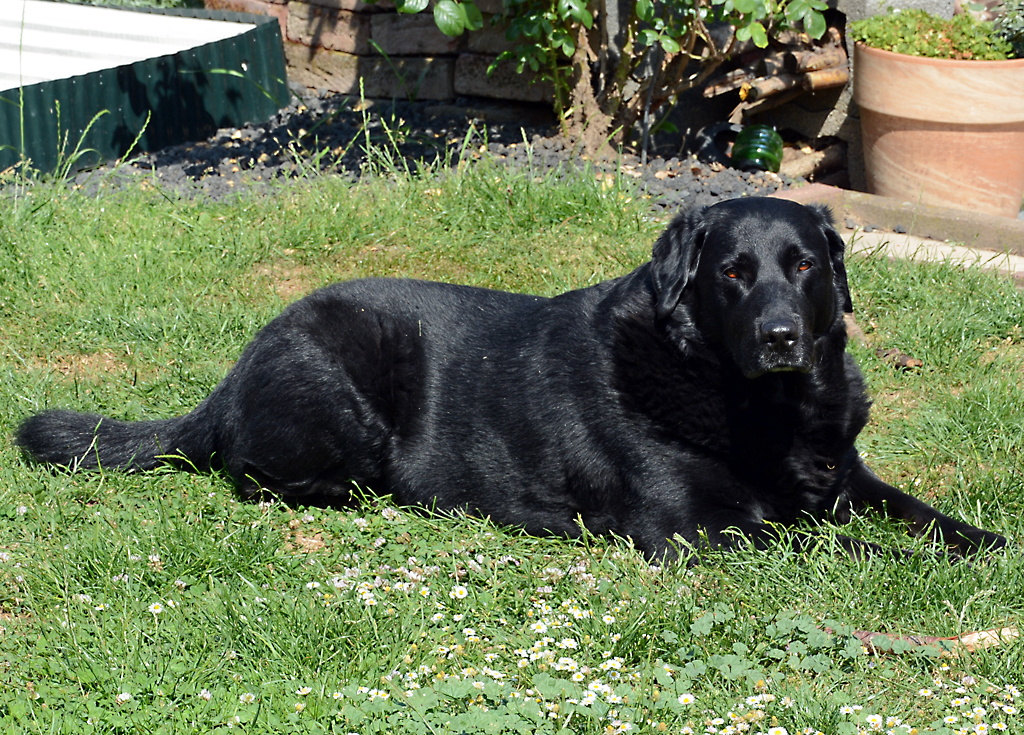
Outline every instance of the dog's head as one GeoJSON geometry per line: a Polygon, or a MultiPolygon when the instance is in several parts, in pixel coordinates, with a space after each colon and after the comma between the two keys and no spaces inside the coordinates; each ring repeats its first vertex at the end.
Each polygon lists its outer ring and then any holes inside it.
{"type": "Polygon", "coordinates": [[[704,342],[727,352],[744,375],[751,379],[770,372],[811,370],[816,339],[834,330],[844,311],[852,311],[843,257],[844,246],[826,209],[773,198],[743,198],[724,202],[677,218],[655,244],[651,268],[657,318],[685,318],[693,322],[704,342]]]}

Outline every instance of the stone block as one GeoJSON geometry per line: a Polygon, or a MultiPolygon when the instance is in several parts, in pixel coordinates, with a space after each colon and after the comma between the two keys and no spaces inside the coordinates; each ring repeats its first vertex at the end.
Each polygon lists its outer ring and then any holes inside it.
{"type": "Polygon", "coordinates": [[[507,27],[503,25],[496,25],[492,22],[497,16],[485,16],[483,28],[467,33],[467,41],[466,50],[474,53],[485,54],[496,56],[507,50],[513,51],[517,43],[508,41],[505,36],[507,27]]]}
{"type": "Polygon", "coordinates": [[[369,57],[361,60],[360,71],[364,80],[365,94],[369,97],[426,100],[446,100],[455,98],[453,81],[455,64],[455,58],[436,58],[401,57],[388,60],[380,57],[369,57]]]}
{"type": "Polygon", "coordinates": [[[284,47],[287,66],[287,73],[290,80],[298,82],[308,87],[328,89],[337,92],[348,93],[354,90],[358,93],[359,65],[359,56],[320,48],[314,48],[295,42],[285,42],[284,47]]]}
{"type": "Polygon", "coordinates": [[[258,15],[272,16],[277,18],[281,27],[282,38],[286,38],[287,30],[287,21],[288,13],[287,6],[279,3],[266,0],[204,0],[205,9],[246,13],[258,15]]]}
{"type": "Polygon", "coordinates": [[[540,102],[549,103],[553,100],[554,92],[551,84],[537,80],[536,75],[526,71],[522,74],[517,74],[514,61],[503,61],[489,77],[487,71],[495,57],[490,55],[463,53],[458,56],[455,64],[454,87],[455,93],[459,95],[468,95],[527,102],[540,102]]]}
{"type": "Polygon", "coordinates": [[[375,3],[364,2],[361,0],[305,0],[308,4],[331,9],[339,9],[363,13],[374,13],[386,11],[394,11],[394,4],[388,0],[381,0],[375,3]]]}
{"type": "Polygon", "coordinates": [[[288,3],[287,35],[288,39],[308,46],[361,55],[369,53],[370,21],[371,16],[346,10],[327,8],[294,1],[288,3]]]}
{"type": "Polygon", "coordinates": [[[371,17],[371,38],[380,48],[383,53],[392,56],[429,56],[453,54],[458,51],[460,39],[447,36],[438,30],[432,13],[426,11],[418,14],[379,14],[371,17]]]}
{"type": "Polygon", "coordinates": [[[363,85],[363,94],[366,98],[437,100],[446,100],[454,98],[453,83],[455,60],[451,58],[400,57],[391,59],[355,55],[322,48],[314,48],[295,43],[285,43],[285,49],[289,78],[309,87],[324,88],[341,93],[359,95],[361,78],[363,85]]]}
{"type": "Polygon", "coordinates": [[[503,12],[503,0],[476,0],[475,4],[483,14],[497,15],[503,12]]]}

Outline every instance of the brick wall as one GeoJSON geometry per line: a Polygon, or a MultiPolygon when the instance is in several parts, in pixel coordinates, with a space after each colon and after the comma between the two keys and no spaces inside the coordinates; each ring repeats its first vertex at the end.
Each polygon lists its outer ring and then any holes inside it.
{"type": "Polygon", "coordinates": [[[490,63],[510,45],[505,41],[504,29],[491,25],[491,18],[502,9],[500,0],[480,0],[477,5],[484,13],[484,28],[453,39],[437,31],[431,11],[411,15],[398,13],[388,0],[371,5],[358,0],[204,0],[207,8],[273,16],[280,22],[290,78],[308,86],[359,94],[361,79],[366,98],[408,98],[442,100],[467,95],[528,102],[549,102],[553,96],[550,86],[541,82],[530,85],[528,76],[516,74],[514,64],[504,61],[489,78],[486,71],[490,63]]]}

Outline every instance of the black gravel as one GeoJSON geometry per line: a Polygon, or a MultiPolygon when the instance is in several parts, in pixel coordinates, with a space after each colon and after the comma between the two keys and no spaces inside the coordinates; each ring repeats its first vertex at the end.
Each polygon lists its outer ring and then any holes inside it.
{"type": "Polygon", "coordinates": [[[716,162],[705,163],[674,148],[676,155],[651,155],[644,166],[637,155],[626,154],[607,161],[588,161],[562,143],[549,108],[502,104],[484,100],[460,99],[454,103],[375,101],[362,102],[349,96],[297,87],[291,104],[265,123],[221,130],[206,141],[167,148],[135,157],[130,163],[78,173],[72,184],[88,193],[124,186],[141,175],[157,179],[162,189],[187,198],[203,197],[217,201],[315,172],[336,174],[354,179],[391,170],[418,172],[436,171],[463,158],[489,157],[505,165],[530,168],[537,173],[555,171],[561,174],[605,176],[618,173],[634,179],[640,192],[650,196],[654,211],[673,211],[746,195],[768,195],[791,183],[771,173],[739,171],[716,162]]]}

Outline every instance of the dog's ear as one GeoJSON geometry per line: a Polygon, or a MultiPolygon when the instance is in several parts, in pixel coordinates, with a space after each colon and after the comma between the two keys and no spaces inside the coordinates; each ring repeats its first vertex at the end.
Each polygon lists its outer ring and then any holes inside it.
{"type": "Polygon", "coordinates": [[[654,244],[650,271],[655,298],[656,315],[660,320],[668,317],[677,306],[688,283],[696,272],[702,247],[706,233],[703,220],[704,208],[694,212],[681,215],[674,220],[654,244]]]}
{"type": "Polygon", "coordinates": [[[823,205],[810,205],[806,207],[814,214],[819,221],[828,244],[835,286],[841,297],[843,311],[850,314],[853,310],[852,301],[844,259],[845,243],[834,227],[834,218],[831,209],[823,205]]]}

